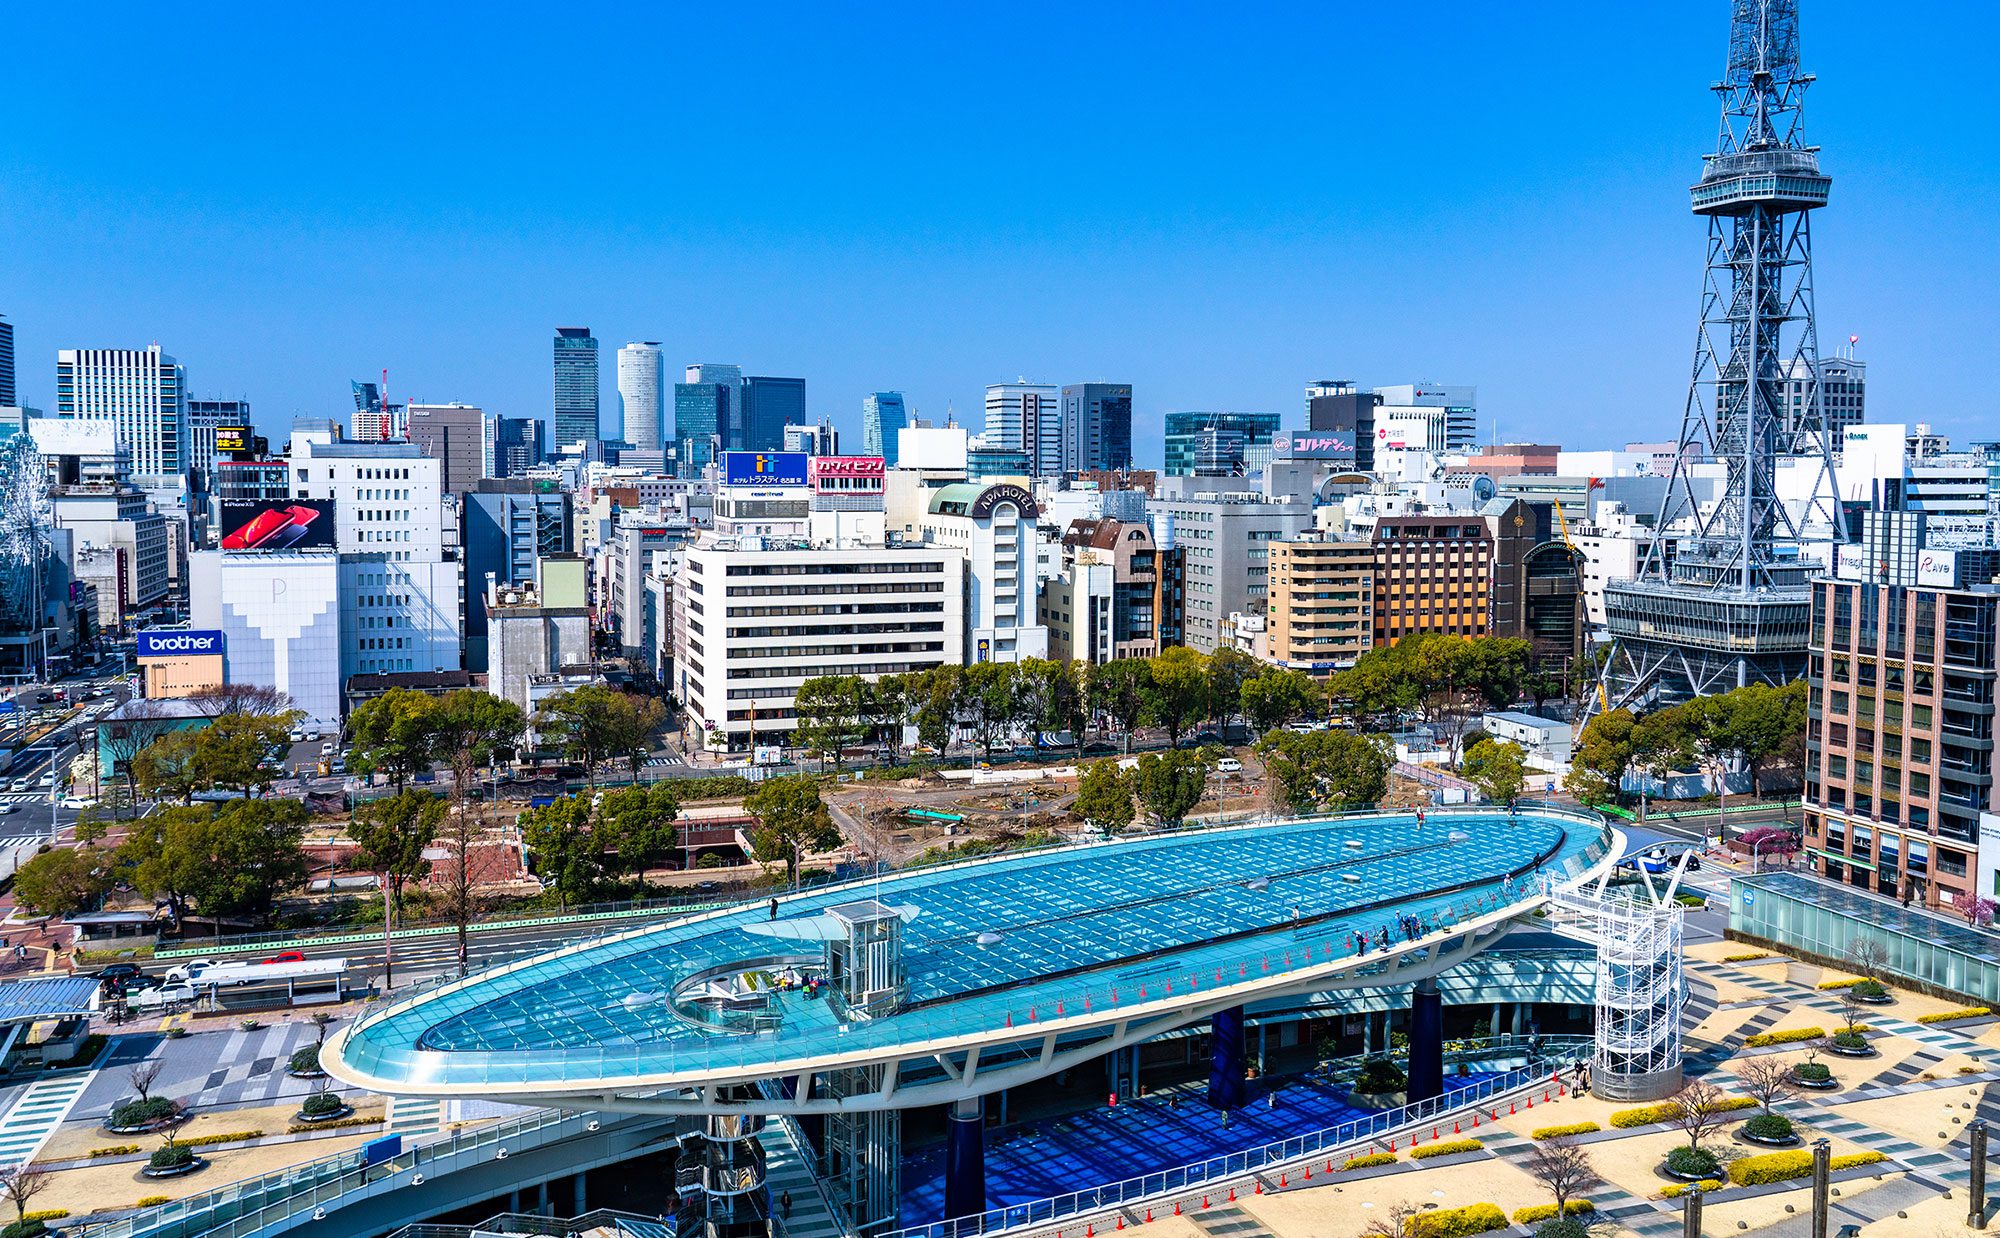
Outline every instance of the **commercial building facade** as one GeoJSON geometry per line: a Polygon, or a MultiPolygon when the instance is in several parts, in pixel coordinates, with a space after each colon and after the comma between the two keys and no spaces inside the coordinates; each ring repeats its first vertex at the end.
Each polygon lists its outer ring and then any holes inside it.
{"type": "Polygon", "coordinates": [[[553,434],[556,445],[566,447],[581,443],[589,446],[600,440],[600,375],[598,343],[588,327],[558,327],[553,342],[553,434]]]}
{"type": "Polygon", "coordinates": [[[1350,666],[1373,645],[1375,548],[1365,537],[1339,538],[1312,535],[1269,543],[1268,654],[1273,664],[1323,677],[1350,666]]]}
{"type": "Polygon", "coordinates": [[[192,465],[183,367],[154,344],[145,349],[67,349],[58,351],[56,414],[61,419],[105,422],[112,426],[118,444],[130,449],[134,479],[147,490],[175,489],[185,484],[185,476],[192,465]]]}
{"type": "Polygon", "coordinates": [[[1073,474],[1089,471],[1113,471],[1131,468],[1132,389],[1130,384],[1092,383],[1065,385],[1062,389],[1062,473],[1073,474]]]}
{"type": "Polygon", "coordinates": [[[863,398],[863,455],[883,457],[888,467],[896,467],[899,456],[897,437],[909,422],[903,394],[899,392],[875,392],[863,398]]]}
{"type": "Polygon", "coordinates": [[[1157,615],[1161,604],[1159,551],[1145,523],[1126,523],[1113,519],[1085,519],[1072,522],[1062,537],[1063,570],[1043,585],[1040,606],[1041,623],[1048,629],[1049,657],[1058,661],[1083,661],[1099,665],[1120,658],[1148,658],[1161,651],[1157,615]]]}
{"type": "Polygon", "coordinates": [[[1227,476],[1256,471],[1269,459],[1272,441],[1282,425],[1281,413],[1238,412],[1168,412],[1165,418],[1164,462],[1163,473],[1170,476],[1227,476]]]}
{"type": "Polygon", "coordinates": [[[1374,644],[1384,646],[1420,632],[1479,637],[1488,634],[1490,589],[1494,544],[1487,522],[1476,516],[1439,514],[1386,517],[1377,522],[1371,536],[1376,555],[1374,644]]]}
{"type": "Polygon", "coordinates": [[[1308,500],[1270,500],[1261,494],[1236,491],[1204,491],[1179,479],[1167,478],[1147,506],[1161,548],[1178,547],[1185,553],[1185,645],[1208,654],[1227,643],[1225,629],[1231,614],[1265,614],[1269,590],[1269,552],[1272,542],[1293,539],[1312,526],[1312,508],[1308,500]]]}
{"type": "Polygon", "coordinates": [[[481,408],[458,403],[442,404],[410,403],[407,412],[407,437],[423,454],[440,463],[442,487],[448,492],[461,494],[471,489],[490,472],[491,448],[488,428],[489,420],[481,408]]]}
{"type": "Polygon", "coordinates": [[[985,426],[982,436],[984,447],[1019,454],[1025,463],[1027,476],[1058,477],[1063,471],[1062,402],[1056,386],[1019,382],[988,385],[985,395],[985,426]]]}

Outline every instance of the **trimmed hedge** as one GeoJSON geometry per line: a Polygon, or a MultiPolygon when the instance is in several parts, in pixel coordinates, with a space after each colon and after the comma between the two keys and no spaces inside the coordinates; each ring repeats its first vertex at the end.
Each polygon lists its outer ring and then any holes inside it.
{"type": "MultiPolygon", "coordinates": [[[[1620,1129],[1628,1129],[1670,1121],[1680,1115],[1679,1103],[1670,1101],[1658,1104],[1618,1110],[1612,1113],[1610,1120],[1612,1127],[1620,1129]]],[[[1715,1107],[1717,1112],[1729,1112],[1757,1106],[1758,1102],[1748,1097],[1729,1097],[1721,1099],[1715,1107]]]]}
{"type": "Polygon", "coordinates": [[[1915,1021],[1921,1024],[1934,1024],[1963,1019],[1991,1016],[1993,1012],[1990,1008],[1982,1006],[1958,1008],[1919,1016],[1915,1021]]]}
{"type": "Polygon", "coordinates": [[[319,1058],[320,1052],[318,1045],[307,1045],[293,1052],[288,1060],[288,1071],[295,1073],[316,1073],[321,1071],[319,1058]]]}
{"type": "Polygon", "coordinates": [[[1854,977],[1846,979],[1820,982],[1815,986],[1818,990],[1829,991],[1852,987],[1862,983],[1865,978],[1861,977],[1854,977]]]}
{"type": "Polygon", "coordinates": [[[169,1144],[154,1150],[149,1159],[149,1165],[156,1169],[169,1169],[191,1164],[197,1160],[193,1148],[183,1143],[169,1144]]]}
{"type": "Polygon", "coordinates": [[[132,1144],[121,1144],[98,1147],[88,1150],[87,1158],[99,1158],[134,1154],[143,1150],[142,1145],[132,1144]]]}
{"type": "Polygon", "coordinates": [[[1574,1123],[1538,1128],[1531,1131],[1531,1138],[1536,1141],[1598,1132],[1603,1128],[1593,1120],[1574,1123]]]}
{"type": "Polygon", "coordinates": [[[1496,1204],[1481,1202],[1454,1209],[1443,1209],[1415,1214],[1407,1222],[1404,1229],[1405,1238],[1464,1238],[1507,1227],[1509,1223],[1506,1215],[1496,1204]]]}
{"type": "Polygon", "coordinates": [[[1351,1157],[1340,1166],[1343,1171],[1382,1166],[1396,1163],[1398,1159],[1393,1153],[1376,1153],[1351,1157]]]}
{"type": "Polygon", "coordinates": [[[182,1107],[178,1101],[165,1097],[152,1097],[143,1101],[132,1101],[118,1106],[112,1110],[109,1116],[109,1124],[114,1127],[134,1127],[170,1119],[179,1115],[182,1107]]]}
{"type": "Polygon", "coordinates": [[[1717,1179],[1705,1179],[1695,1183],[1683,1183],[1666,1186],[1661,1192],[1662,1198],[1677,1198],[1698,1187],[1705,1194],[1722,1189],[1724,1183],[1717,1179]]]}
{"type": "Polygon", "coordinates": [[[307,1096],[300,1106],[300,1113],[307,1115],[333,1114],[345,1107],[345,1103],[338,1094],[330,1092],[319,1092],[307,1096]]]}
{"type": "Polygon", "coordinates": [[[295,1122],[288,1127],[288,1134],[304,1134],[333,1129],[369,1125],[378,1125],[384,1121],[383,1117],[350,1116],[345,1118],[325,1120],[311,1123],[295,1122]]]}
{"type": "Polygon", "coordinates": [[[172,1197],[159,1195],[140,1198],[136,1203],[136,1207],[152,1207],[171,1202],[172,1197]]]}
{"type": "Polygon", "coordinates": [[[71,1215],[70,1210],[63,1208],[28,1211],[23,1219],[30,1222],[64,1218],[71,1215]]]}
{"type": "MultiPolygon", "coordinates": [[[[1513,1214],[1513,1223],[1527,1225],[1554,1218],[1558,1214],[1555,1204],[1544,1204],[1524,1207],[1516,1210],[1513,1214]]],[[[1565,1210],[1565,1215],[1572,1216],[1594,1213],[1595,1204],[1587,1199],[1569,1200],[1565,1210]]]]}
{"type": "Polygon", "coordinates": [[[1744,1043],[1746,1048],[1758,1048],[1818,1039],[1826,1034],[1824,1028],[1816,1026],[1758,1033],[1746,1038],[1744,1043]]]}
{"type": "MultiPolygon", "coordinates": [[[[1729,1181],[1736,1185],[1758,1185],[1779,1182],[1810,1175],[1812,1171],[1812,1153],[1803,1149],[1748,1157],[1737,1160],[1729,1166],[1729,1181]]],[[[1882,1152],[1865,1151],[1831,1158],[1830,1169],[1834,1171],[1882,1162],[1887,1159],[1882,1152]]]]}
{"type": "Polygon", "coordinates": [[[1412,1160],[1422,1160],[1483,1150],[1483,1142],[1475,1138],[1437,1142],[1412,1149],[1409,1154],[1412,1160]]]}
{"type": "Polygon", "coordinates": [[[1801,1062],[1793,1065],[1791,1072],[1796,1079],[1811,1083],[1824,1082],[1831,1079],[1831,1070],[1826,1064],[1815,1062],[1801,1062]]]}
{"type": "Polygon", "coordinates": [[[1776,956],[1767,952],[1752,952],[1728,955],[1723,957],[1721,961],[1728,963],[1737,963],[1762,960],[1771,958],[1776,956]]]}
{"type": "Polygon", "coordinates": [[[18,1222],[10,1222],[0,1229],[0,1238],[39,1238],[48,1232],[46,1224],[38,1219],[18,1222]]]}
{"type": "Polygon", "coordinates": [[[246,1141],[263,1137],[267,1133],[262,1130],[241,1131],[220,1133],[179,1139],[175,1141],[179,1147],[201,1147],[234,1142],[246,1141]]]}
{"type": "Polygon", "coordinates": [[[1723,1166],[1716,1154],[1706,1149],[1679,1144],[1668,1152],[1665,1162],[1671,1172],[1681,1177],[1704,1179],[1723,1172],[1723,1166]]]}

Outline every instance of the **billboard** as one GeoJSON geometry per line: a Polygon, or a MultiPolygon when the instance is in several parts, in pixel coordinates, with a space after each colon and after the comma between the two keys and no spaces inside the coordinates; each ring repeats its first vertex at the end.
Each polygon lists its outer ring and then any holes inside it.
{"type": "Polygon", "coordinates": [[[885,459],[878,456],[828,456],[811,457],[808,474],[815,479],[825,477],[863,478],[881,478],[885,476],[885,459]]]}
{"type": "Polygon", "coordinates": [[[215,448],[218,453],[246,453],[252,450],[253,431],[247,426],[218,426],[216,429],[215,448]]]}
{"type": "Polygon", "coordinates": [[[725,485],[777,485],[802,486],[807,484],[810,455],[802,452],[763,452],[732,451],[722,453],[722,475],[725,485]]]}
{"type": "Polygon", "coordinates": [[[1952,588],[1958,584],[1957,573],[1957,551],[1927,549],[1919,552],[1916,573],[1916,583],[1920,586],[1952,588]]]}
{"type": "Polygon", "coordinates": [[[1279,458],[1352,461],[1355,456],[1355,436],[1352,430],[1292,430],[1278,432],[1273,438],[1273,456],[1279,458]]]}
{"type": "Polygon", "coordinates": [[[334,501],[291,499],[252,503],[223,503],[221,527],[225,530],[219,546],[224,552],[265,552],[336,548],[334,501]]]}
{"type": "Polygon", "coordinates": [[[222,655],[225,651],[224,634],[218,630],[175,630],[171,631],[142,631],[136,634],[136,656],[141,659],[160,657],[179,657],[195,655],[222,655]]]}

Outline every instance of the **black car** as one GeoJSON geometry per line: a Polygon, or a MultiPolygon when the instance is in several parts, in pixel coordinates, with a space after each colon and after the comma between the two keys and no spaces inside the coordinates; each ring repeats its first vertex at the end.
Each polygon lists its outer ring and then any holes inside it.
{"type": "Polygon", "coordinates": [[[52,703],[56,698],[50,691],[40,691],[36,697],[36,703],[41,704],[52,703]]]}
{"type": "Polygon", "coordinates": [[[92,978],[102,982],[117,980],[129,982],[134,978],[143,975],[142,970],[137,964],[129,962],[118,962],[111,964],[92,974],[92,978]]]}

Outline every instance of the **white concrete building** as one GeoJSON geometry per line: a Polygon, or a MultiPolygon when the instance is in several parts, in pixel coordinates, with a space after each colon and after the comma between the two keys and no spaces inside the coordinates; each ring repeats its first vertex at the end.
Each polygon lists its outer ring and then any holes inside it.
{"type": "Polygon", "coordinates": [[[346,677],[341,607],[342,565],[337,554],[321,550],[292,552],[203,551],[190,555],[190,614],[193,628],[221,630],[225,636],[225,682],[269,687],[285,693],[316,725],[338,726],[342,716],[342,690],[346,677]]]}
{"type": "Polygon", "coordinates": [[[755,544],[714,534],[686,552],[685,570],[675,580],[675,655],[670,693],[685,704],[689,743],[714,751],[747,752],[754,746],[785,743],[796,724],[794,696],[804,680],[823,675],[856,675],[866,678],[965,663],[965,555],[949,546],[813,548],[803,542],[755,544]]]}
{"type": "Polygon", "coordinates": [[[966,558],[968,578],[965,609],[968,661],[1017,662],[1026,658],[1047,658],[1049,646],[1048,631],[1038,617],[1038,510],[1029,491],[1011,483],[962,482],[938,488],[931,494],[929,508],[920,524],[925,542],[959,550],[966,558]]]}
{"type": "Polygon", "coordinates": [[[629,342],[617,352],[617,389],[621,415],[621,428],[613,437],[630,444],[639,451],[656,451],[662,448],[665,391],[663,355],[659,341],[629,342]]]}
{"type": "Polygon", "coordinates": [[[1650,541],[1651,529],[1640,524],[1634,515],[1616,502],[1598,502],[1587,519],[1570,513],[1569,538],[1582,557],[1580,580],[1589,623],[1600,627],[1606,623],[1604,594],[1607,582],[1629,580],[1636,577],[1641,554],[1650,541]]]}

